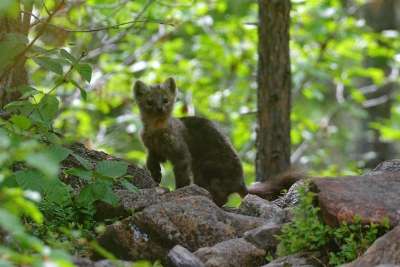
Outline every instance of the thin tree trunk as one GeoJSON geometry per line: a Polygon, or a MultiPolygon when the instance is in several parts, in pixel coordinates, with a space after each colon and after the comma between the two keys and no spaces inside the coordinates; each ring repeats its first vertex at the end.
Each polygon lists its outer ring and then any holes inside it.
{"type": "Polygon", "coordinates": [[[291,78],[289,48],[290,8],[290,0],[258,0],[259,8],[259,17],[258,34],[259,40],[258,53],[259,57],[258,72],[258,120],[257,143],[256,168],[256,176],[258,181],[263,181],[284,171],[290,166],[290,132],[291,78]]]}
{"type": "MultiPolygon", "coordinates": [[[[362,141],[362,152],[367,153],[373,151],[375,156],[366,163],[366,168],[373,168],[382,161],[396,157],[396,152],[393,142],[388,142],[382,139],[381,132],[370,127],[371,122],[381,122],[391,119],[391,114],[393,94],[399,86],[394,81],[381,86],[374,92],[365,95],[368,101],[372,102],[377,99],[386,98],[387,100],[381,103],[365,108],[369,116],[363,121],[365,132],[371,131],[370,137],[366,135],[362,141]]],[[[399,0],[388,0],[382,1],[378,0],[374,0],[369,2],[364,6],[362,14],[369,26],[377,33],[387,30],[393,30],[400,29],[400,17],[396,10],[400,8],[399,0]]],[[[378,68],[384,70],[386,77],[390,76],[393,71],[389,63],[387,58],[381,57],[368,57],[365,61],[365,66],[378,68]]],[[[369,79],[367,83],[373,83],[369,79]]]]}
{"type": "MultiPolygon", "coordinates": [[[[20,86],[28,84],[28,78],[26,69],[25,65],[26,57],[20,57],[13,68],[7,68],[2,72],[0,72],[0,77],[3,77],[0,81],[0,109],[4,107],[9,102],[17,100],[21,95],[20,91],[18,90],[20,86]]],[[[29,31],[29,26],[31,14],[33,6],[32,2],[24,6],[24,13],[20,12],[18,14],[15,18],[7,17],[0,17],[0,42],[7,34],[14,33],[18,33],[27,36],[29,31]]]]}

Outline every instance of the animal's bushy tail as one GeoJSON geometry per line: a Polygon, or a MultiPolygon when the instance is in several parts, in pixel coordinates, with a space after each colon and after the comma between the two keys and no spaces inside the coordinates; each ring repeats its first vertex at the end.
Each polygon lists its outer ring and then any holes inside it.
{"type": "Polygon", "coordinates": [[[290,169],[282,173],[275,176],[271,177],[267,180],[262,182],[256,182],[251,185],[247,188],[247,193],[257,195],[268,200],[272,200],[280,196],[281,192],[288,189],[296,182],[307,177],[306,171],[298,167],[291,167],[290,169]]]}

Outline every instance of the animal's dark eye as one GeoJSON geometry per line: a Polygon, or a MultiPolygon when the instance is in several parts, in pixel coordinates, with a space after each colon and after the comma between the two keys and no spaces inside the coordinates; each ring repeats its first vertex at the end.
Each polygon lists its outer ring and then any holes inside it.
{"type": "Polygon", "coordinates": [[[168,104],[169,103],[169,99],[168,98],[164,98],[163,101],[164,104],[168,104]]]}

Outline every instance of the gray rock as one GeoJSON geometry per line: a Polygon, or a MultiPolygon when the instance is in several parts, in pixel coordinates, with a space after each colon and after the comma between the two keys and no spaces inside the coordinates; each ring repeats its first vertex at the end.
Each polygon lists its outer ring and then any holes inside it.
{"type": "Polygon", "coordinates": [[[245,232],[244,237],[247,241],[257,246],[258,247],[267,251],[274,252],[279,242],[279,240],[277,240],[276,236],[280,234],[282,225],[278,225],[273,223],[269,223],[254,229],[245,232]]]}
{"type": "Polygon", "coordinates": [[[400,159],[392,159],[394,160],[390,160],[382,162],[374,169],[369,173],[384,172],[400,172],[400,159]]]}
{"type": "Polygon", "coordinates": [[[198,258],[204,262],[206,267],[223,267],[252,266],[259,266],[265,262],[265,251],[256,247],[242,238],[238,238],[236,239],[232,239],[218,243],[212,247],[201,248],[194,253],[198,258]]]}
{"type": "Polygon", "coordinates": [[[142,210],[146,207],[162,202],[166,202],[172,200],[190,196],[203,196],[211,199],[210,193],[201,187],[193,184],[188,186],[180,188],[174,191],[170,192],[167,189],[159,187],[145,189],[141,189],[137,192],[134,193],[127,190],[116,190],[116,193],[120,200],[123,209],[130,211],[138,211],[142,210]]]}
{"type": "Polygon", "coordinates": [[[156,204],[146,208],[142,211],[134,214],[134,222],[141,228],[163,240],[164,243],[179,244],[193,251],[205,246],[211,246],[219,242],[229,239],[238,237],[243,235],[245,231],[255,228],[264,224],[264,220],[259,218],[230,213],[224,211],[214,204],[210,199],[203,196],[190,196],[156,204]]]}
{"type": "Polygon", "coordinates": [[[261,267],[319,267],[323,266],[319,260],[318,259],[319,254],[313,253],[299,253],[295,254],[279,258],[261,267]]]}
{"type": "Polygon", "coordinates": [[[306,184],[306,180],[299,180],[289,188],[288,192],[284,195],[272,201],[272,203],[276,205],[281,208],[290,208],[296,206],[299,200],[299,196],[298,189],[306,184]]]}
{"type": "Polygon", "coordinates": [[[183,247],[179,245],[177,245],[172,249],[171,249],[167,256],[168,266],[179,267],[205,267],[205,265],[193,254],[189,251],[183,247]]]}
{"type": "Polygon", "coordinates": [[[94,267],[131,267],[133,266],[133,262],[124,261],[116,260],[103,260],[95,262],[94,267]]]}
{"type": "Polygon", "coordinates": [[[118,258],[124,260],[139,260],[143,259],[152,260],[162,259],[168,252],[169,248],[159,242],[157,239],[155,240],[142,229],[135,225],[131,217],[107,226],[106,230],[98,239],[99,244],[112,253],[118,258]]]}
{"type": "Polygon", "coordinates": [[[400,264],[400,226],[397,226],[392,230],[376,240],[368,249],[364,254],[354,261],[342,266],[345,267],[373,267],[380,264],[400,264]]]}
{"type": "Polygon", "coordinates": [[[87,258],[74,258],[73,261],[74,265],[78,267],[130,267],[134,264],[132,262],[117,260],[107,260],[93,261],[87,258]]]}
{"type": "Polygon", "coordinates": [[[273,222],[279,224],[284,223],[286,215],[285,211],[276,205],[267,200],[255,195],[248,194],[242,201],[240,208],[240,213],[251,216],[260,217],[264,219],[269,222],[273,222]]]}
{"type": "Polygon", "coordinates": [[[148,259],[152,260],[159,259],[165,259],[168,252],[172,247],[179,244],[192,251],[207,246],[212,246],[219,242],[234,238],[240,237],[248,230],[259,227],[265,223],[264,219],[226,212],[221,209],[207,197],[199,195],[195,196],[186,196],[176,193],[173,198],[172,196],[168,200],[151,205],[136,213],[132,216],[120,222],[108,226],[104,234],[99,237],[99,243],[108,250],[121,259],[128,260],[148,259]]]}

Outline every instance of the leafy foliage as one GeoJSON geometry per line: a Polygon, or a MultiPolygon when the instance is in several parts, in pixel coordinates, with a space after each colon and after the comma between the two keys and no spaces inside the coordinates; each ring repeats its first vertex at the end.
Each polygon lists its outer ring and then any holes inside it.
{"type": "Polygon", "coordinates": [[[299,204],[294,209],[294,217],[292,222],[284,226],[282,230],[282,234],[278,237],[280,241],[278,248],[278,255],[286,255],[293,254],[300,251],[309,251],[318,250],[325,251],[329,259],[329,264],[336,266],[349,262],[355,259],[360,255],[381,235],[389,229],[389,225],[388,220],[384,220],[381,225],[375,224],[365,225],[361,223],[361,219],[357,215],[352,223],[341,223],[339,227],[333,228],[323,223],[319,213],[319,208],[313,205],[315,194],[309,191],[304,187],[299,188],[299,204]]]}
{"type": "MultiPolygon", "coordinates": [[[[196,114],[217,121],[229,133],[242,160],[248,183],[254,180],[253,162],[255,157],[257,36],[257,4],[253,1],[191,1],[110,1],[106,0],[70,1],[44,26],[49,14],[60,2],[55,0],[46,1],[46,7],[30,0],[1,0],[0,16],[6,16],[12,20],[22,16],[21,8],[34,4],[29,32],[0,32],[0,75],[12,67],[24,50],[29,83],[15,87],[7,85],[4,91],[18,91],[22,95],[2,108],[0,114],[11,114],[9,119],[0,118],[0,200],[0,218],[1,228],[15,237],[13,243],[1,245],[0,264],[20,264],[31,265],[41,262],[55,261],[66,267],[66,255],[48,247],[59,247],[71,252],[83,245],[93,248],[90,231],[97,227],[93,219],[95,201],[102,200],[114,206],[118,200],[110,188],[116,183],[133,192],[138,191],[126,175],[126,163],[118,161],[104,161],[95,165],[64,147],[64,141],[80,141],[124,158],[144,163],[145,153],[138,136],[141,125],[137,108],[133,106],[131,87],[134,80],[141,78],[150,84],[174,75],[178,83],[180,93],[174,115],[179,116],[196,114]],[[83,187],[78,196],[59,179],[60,175],[74,176],[83,181],[83,187]],[[60,162],[71,155],[80,163],[79,167],[60,170],[60,162]]],[[[396,71],[400,66],[398,30],[373,30],[363,16],[367,1],[322,0],[318,1],[293,0],[291,41],[293,84],[292,140],[293,160],[308,165],[311,172],[320,175],[351,174],[359,171],[377,153],[368,147],[371,139],[388,142],[400,139],[399,120],[399,96],[395,92],[387,95],[391,105],[388,118],[370,117],[369,94],[399,81],[396,71]]],[[[288,251],[334,245],[330,263],[337,264],[353,257],[377,236],[374,226],[361,227],[358,223],[340,227],[337,231],[322,224],[317,217],[318,209],[311,206],[312,198],[307,192],[300,208],[307,216],[297,214],[298,222],[286,228],[282,246],[288,251]],[[363,237],[352,233],[367,231],[363,237]]],[[[163,183],[171,187],[171,170],[166,167],[163,183]]],[[[240,200],[232,195],[229,206],[237,206],[240,200]]]]}

